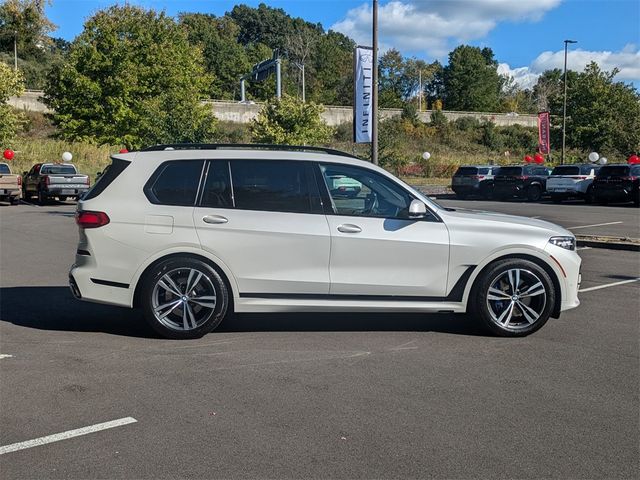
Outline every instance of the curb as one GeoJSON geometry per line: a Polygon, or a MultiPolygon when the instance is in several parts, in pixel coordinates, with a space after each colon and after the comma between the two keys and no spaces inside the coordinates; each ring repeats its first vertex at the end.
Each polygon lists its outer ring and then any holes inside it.
{"type": "Polygon", "coordinates": [[[640,240],[628,238],[608,237],[596,236],[581,235],[576,236],[577,246],[584,246],[594,248],[598,248],[614,250],[635,251],[640,251],[640,240]]]}

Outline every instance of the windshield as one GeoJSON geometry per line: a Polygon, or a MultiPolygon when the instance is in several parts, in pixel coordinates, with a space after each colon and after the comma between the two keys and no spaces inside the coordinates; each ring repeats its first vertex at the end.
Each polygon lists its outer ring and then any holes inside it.
{"type": "Polygon", "coordinates": [[[77,173],[76,169],[74,165],[69,165],[58,164],[54,165],[46,165],[42,167],[40,173],[43,174],[61,174],[59,175],[75,174],[77,173]]]}
{"type": "Polygon", "coordinates": [[[579,175],[580,171],[580,167],[576,166],[556,166],[551,173],[551,175],[579,175]]]}
{"type": "Polygon", "coordinates": [[[11,173],[8,165],[4,163],[0,163],[0,174],[9,174],[11,173]]]}

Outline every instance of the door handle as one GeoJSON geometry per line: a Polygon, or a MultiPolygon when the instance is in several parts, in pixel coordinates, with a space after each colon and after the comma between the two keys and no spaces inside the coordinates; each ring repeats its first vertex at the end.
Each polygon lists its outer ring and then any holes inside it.
{"type": "Polygon", "coordinates": [[[211,224],[224,224],[228,222],[228,220],[226,217],[218,215],[206,215],[208,216],[204,216],[202,220],[206,223],[211,224]]]}
{"type": "Polygon", "coordinates": [[[343,233],[358,233],[362,231],[362,230],[359,226],[352,224],[344,224],[337,227],[337,230],[343,233]]]}

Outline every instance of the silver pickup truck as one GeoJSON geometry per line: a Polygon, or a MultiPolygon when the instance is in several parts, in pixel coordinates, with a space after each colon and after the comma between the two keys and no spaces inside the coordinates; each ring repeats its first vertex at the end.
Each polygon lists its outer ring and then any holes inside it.
{"type": "Polygon", "coordinates": [[[12,173],[8,164],[6,163],[0,163],[0,201],[8,201],[12,204],[17,204],[22,196],[21,185],[22,187],[22,178],[18,175],[12,173]]]}
{"type": "Polygon", "coordinates": [[[23,195],[26,201],[36,195],[39,204],[44,204],[49,199],[56,197],[61,201],[65,201],[69,198],[73,198],[77,199],[89,189],[90,185],[90,180],[88,175],[78,173],[75,165],[68,163],[61,164],[57,163],[35,164],[30,171],[24,173],[23,186],[23,195]]]}

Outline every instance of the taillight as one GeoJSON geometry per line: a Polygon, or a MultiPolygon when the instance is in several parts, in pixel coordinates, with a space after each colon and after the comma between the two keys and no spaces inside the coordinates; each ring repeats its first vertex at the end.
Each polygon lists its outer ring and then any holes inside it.
{"type": "Polygon", "coordinates": [[[103,212],[89,211],[81,211],[76,213],[75,217],[77,225],[82,228],[96,228],[104,226],[108,224],[110,220],[107,214],[103,212]]]}
{"type": "Polygon", "coordinates": [[[525,175],[526,176],[515,176],[516,179],[521,180],[525,180],[529,177],[525,175]]]}
{"type": "Polygon", "coordinates": [[[572,175],[574,176],[570,176],[570,178],[582,180],[589,178],[586,176],[578,176],[572,175]]]}
{"type": "Polygon", "coordinates": [[[90,179],[88,175],[86,178],[85,184],[88,186],[90,185],[90,179]]]}
{"type": "Polygon", "coordinates": [[[49,186],[50,184],[50,177],[48,176],[44,176],[43,178],[46,186],[49,186]]]}
{"type": "Polygon", "coordinates": [[[477,180],[481,180],[485,178],[485,176],[483,175],[473,175],[472,178],[477,180]]]}
{"type": "Polygon", "coordinates": [[[627,177],[622,177],[622,180],[625,181],[634,181],[639,177],[633,176],[629,176],[627,177]]]}
{"type": "Polygon", "coordinates": [[[22,185],[22,177],[20,176],[17,177],[18,182],[18,186],[21,187],[22,185]]]}

